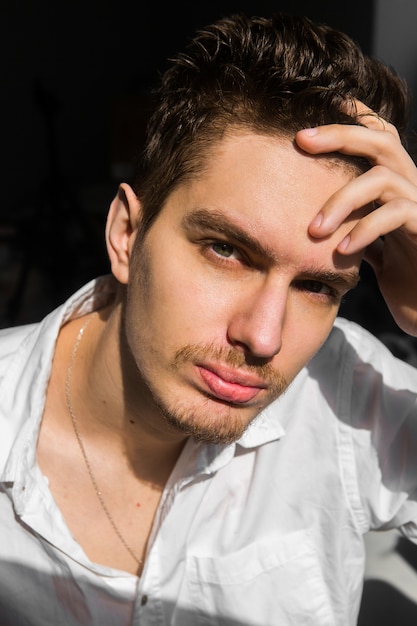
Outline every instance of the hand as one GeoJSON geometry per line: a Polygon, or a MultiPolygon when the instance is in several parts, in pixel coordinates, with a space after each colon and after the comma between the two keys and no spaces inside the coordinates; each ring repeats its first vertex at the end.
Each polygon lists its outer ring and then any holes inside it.
{"type": "Polygon", "coordinates": [[[316,238],[323,238],[335,232],[338,228],[353,212],[361,210],[359,220],[355,220],[351,231],[338,245],[337,250],[342,254],[352,254],[362,250],[366,261],[373,267],[380,290],[398,326],[410,335],[417,336],[417,170],[415,164],[402,145],[395,127],[377,116],[360,102],[356,102],[360,125],[331,125],[299,131],[296,136],[297,145],[307,153],[316,154],[335,152],[365,157],[372,166],[369,170],[350,181],[329,199],[309,226],[310,235],[316,238]]]}

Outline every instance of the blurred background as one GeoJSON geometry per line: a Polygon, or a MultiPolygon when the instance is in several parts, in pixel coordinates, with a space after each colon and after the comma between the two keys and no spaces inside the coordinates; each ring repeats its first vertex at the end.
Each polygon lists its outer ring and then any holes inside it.
{"type": "MultiPolygon", "coordinates": [[[[153,2],[125,0],[2,0],[0,8],[0,121],[1,130],[0,175],[0,328],[38,320],[87,280],[108,271],[103,232],[107,209],[120,181],[129,180],[135,149],[141,145],[148,108],[148,95],[170,55],[183,48],[195,29],[233,12],[267,16],[277,10],[306,15],[344,31],[359,42],[365,52],[378,57],[396,69],[417,95],[417,3],[413,0],[351,0],[347,2],[304,0],[203,0],[193,3],[181,0],[164,5],[153,2]]],[[[368,577],[360,625],[416,624],[417,581],[415,551],[403,545],[396,536],[389,535],[386,540],[369,543],[368,577]]],[[[340,314],[357,321],[382,338],[398,356],[417,365],[416,343],[400,336],[384,304],[369,268],[364,264],[360,286],[346,297],[340,314]]],[[[409,149],[414,159],[417,115],[414,109],[409,130],[409,149]]]]}

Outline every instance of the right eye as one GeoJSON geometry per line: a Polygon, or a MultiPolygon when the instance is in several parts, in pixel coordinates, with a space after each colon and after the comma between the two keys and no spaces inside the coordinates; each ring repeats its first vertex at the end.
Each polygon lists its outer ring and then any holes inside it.
{"type": "Polygon", "coordinates": [[[214,252],[218,255],[224,258],[228,258],[235,257],[240,258],[239,254],[236,250],[234,246],[225,242],[215,242],[211,244],[211,246],[214,252]]]}

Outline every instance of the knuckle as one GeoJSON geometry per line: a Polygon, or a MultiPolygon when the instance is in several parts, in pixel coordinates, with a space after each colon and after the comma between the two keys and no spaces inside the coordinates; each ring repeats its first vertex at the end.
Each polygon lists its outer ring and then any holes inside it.
{"type": "Polygon", "coordinates": [[[377,182],[381,183],[387,180],[387,179],[391,173],[391,170],[386,166],[382,164],[378,164],[373,167],[370,171],[372,172],[373,176],[377,181],[377,182]]]}

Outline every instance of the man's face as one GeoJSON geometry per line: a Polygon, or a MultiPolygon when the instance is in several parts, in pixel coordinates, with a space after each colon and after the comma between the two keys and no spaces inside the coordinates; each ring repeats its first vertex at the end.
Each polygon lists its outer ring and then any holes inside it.
{"type": "Polygon", "coordinates": [[[315,240],[308,235],[308,225],[331,194],[353,177],[349,169],[301,154],[288,140],[246,133],[228,137],[217,146],[204,173],[197,179],[173,192],[143,241],[137,243],[130,270],[125,320],[128,343],[141,376],[138,390],[143,403],[178,432],[194,435],[207,441],[229,441],[238,438],[256,415],[282,392],[323,343],[331,329],[342,296],[355,281],[360,258],[339,256],[334,249],[352,225],[344,225],[329,239],[315,240]]]}

